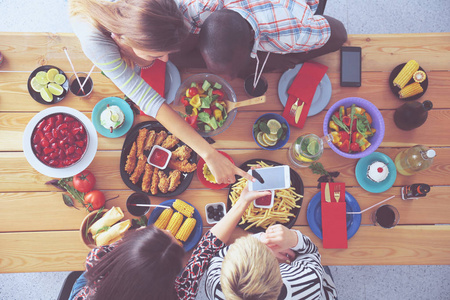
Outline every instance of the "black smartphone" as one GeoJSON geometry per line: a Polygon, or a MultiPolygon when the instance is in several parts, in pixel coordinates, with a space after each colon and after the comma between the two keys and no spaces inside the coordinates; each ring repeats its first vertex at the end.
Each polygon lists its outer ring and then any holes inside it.
{"type": "Polygon", "coordinates": [[[344,87],[361,87],[361,47],[341,47],[341,57],[340,80],[340,85],[344,87]]]}

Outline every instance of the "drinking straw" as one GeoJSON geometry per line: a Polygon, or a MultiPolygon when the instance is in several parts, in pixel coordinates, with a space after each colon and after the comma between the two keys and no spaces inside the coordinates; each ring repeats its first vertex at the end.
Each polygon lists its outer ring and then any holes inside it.
{"type": "Polygon", "coordinates": [[[81,89],[83,92],[84,94],[84,92],[83,88],[86,83],[88,80],[95,67],[95,65],[93,65],[87,76],[84,81],[82,85],[81,84],[79,91],[78,89],[78,94],[81,89]]]}
{"type": "Polygon", "coordinates": [[[266,63],[270,54],[270,52],[268,52],[264,62],[262,66],[259,74],[257,78],[257,74],[258,72],[259,60],[258,55],[256,55],[257,64],[256,65],[254,80],[253,85],[253,89],[255,89],[257,85],[258,84],[262,73],[264,69],[266,63]]]}
{"type": "Polygon", "coordinates": [[[366,211],[369,210],[374,207],[391,199],[395,197],[395,195],[392,196],[384,200],[379,202],[374,205],[370,206],[370,207],[363,210],[359,212],[347,212],[347,214],[361,214],[366,211]]]}
{"type": "Polygon", "coordinates": [[[82,89],[83,94],[85,94],[84,89],[83,89],[79,78],[75,70],[71,60],[67,51],[67,49],[65,46],[63,49],[70,64],[77,80],[79,84],[81,91],[82,89]]]}
{"type": "Polygon", "coordinates": [[[170,206],[159,205],[145,204],[127,204],[130,206],[145,207],[155,207],[170,208],[170,206]]]}

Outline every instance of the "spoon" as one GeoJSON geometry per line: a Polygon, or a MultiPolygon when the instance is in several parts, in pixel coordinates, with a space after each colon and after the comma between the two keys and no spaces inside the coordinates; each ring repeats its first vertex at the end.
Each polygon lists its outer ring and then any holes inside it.
{"type": "Polygon", "coordinates": [[[263,96],[257,97],[242,101],[238,102],[233,102],[228,100],[224,100],[226,104],[226,108],[228,114],[229,113],[233,110],[239,107],[261,104],[266,102],[266,97],[264,94],[263,96]]]}
{"type": "Polygon", "coordinates": [[[130,203],[127,205],[132,206],[147,207],[155,207],[170,208],[170,206],[159,205],[143,204],[135,204],[131,203],[130,205],[130,203]]]}

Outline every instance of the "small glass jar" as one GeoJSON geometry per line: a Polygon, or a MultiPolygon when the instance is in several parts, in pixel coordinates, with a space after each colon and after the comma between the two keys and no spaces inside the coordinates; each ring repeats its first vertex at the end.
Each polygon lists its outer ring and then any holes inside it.
{"type": "Polygon", "coordinates": [[[290,161],[294,166],[301,167],[307,167],[313,162],[319,160],[323,153],[323,140],[318,136],[314,134],[307,134],[301,136],[297,138],[295,142],[291,144],[288,152],[288,156],[290,161]]]}

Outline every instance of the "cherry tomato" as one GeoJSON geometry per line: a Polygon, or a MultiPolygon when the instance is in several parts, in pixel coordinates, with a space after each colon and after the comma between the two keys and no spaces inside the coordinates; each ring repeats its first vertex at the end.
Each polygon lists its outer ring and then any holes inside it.
{"type": "Polygon", "coordinates": [[[90,171],[86,170],[85,170],[80,173],[74,176],[73,178],[73,182],[74,188],[81,192],[86,193],[92,190],[96,182],[96,180],[94,176],[90,171]]]}
{"type": "Polygon", "coordinates": [[[97,190],[93,190],[91,191],[85,195],[84,200],[88,210],[91,211],[99,209],[105,205],[106,200],[104,195],[102,191],[97,190]]]}
{"type": "Polygon", "coordinates": [[[351,120],[351,118],[347,116],[345,116],[342,118],[342,122],[347,126],[350,126],[351,120]]]}
{"type": "Polygon", "coordinates": [[[198,127],[197,122],[198,115],[194,115],[196,116],[189,116],[185,117],[186,122],[192,127],[195,129],[199,128],[198,127]]]}
{"type": "Polygon", "coordinates": [[[361,150],[359,144],[355,142],[354,142],[350,144],[350,150],[354,152],[361,152],[361,150]]]}
{"type": "Polygon", "coordinates": [[[187,93],[188,95],[186,96],[191,97],[192,97],[198,94],[199,93],[197,88],[195,87],[191,87],[192,88],[189,88],[187,93]]]}
{"type": "Polygon", "coordinates": [[[350,148],[349,145],[349,140],[347,140],[349,139],[345,140],[339,148],[342,151],[346,153],[349,153],[350,148]]]}
{"type": "Polygon", "coordinates": [[[346,131],[340,131],[339,133],[340,139],[342,142],[346,140],[349,140],[350,136],[349,135],[346,131]]]}

